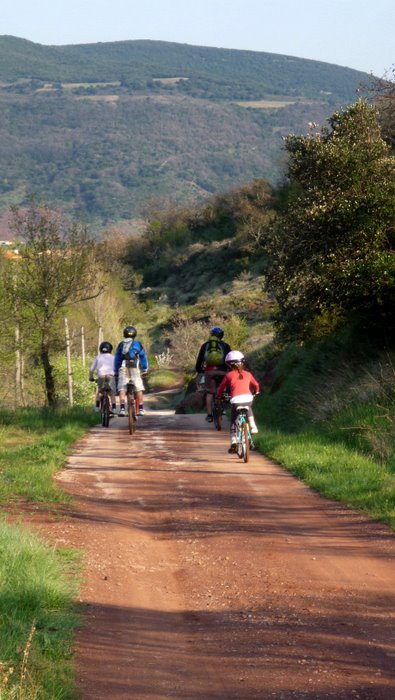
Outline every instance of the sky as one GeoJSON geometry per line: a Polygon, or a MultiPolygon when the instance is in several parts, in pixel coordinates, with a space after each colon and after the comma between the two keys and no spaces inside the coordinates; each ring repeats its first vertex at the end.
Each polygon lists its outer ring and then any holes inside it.
{"type": "Polygon", "coordinates": [[[159,40],[196,45],[268,52],[322,61],[356,69],[381,77],[391,75],[395,62],[395,0],[33,0],[3,0],[0,19],[0,35],[11,35],[45,45],[64,45],[144,39],[159,40]]]}

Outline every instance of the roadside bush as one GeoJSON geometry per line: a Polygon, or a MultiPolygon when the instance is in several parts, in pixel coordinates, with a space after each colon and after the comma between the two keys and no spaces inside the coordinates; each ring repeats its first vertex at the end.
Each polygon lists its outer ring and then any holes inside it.
{"type": "MultiPolygon", "coordinates": [[[[84,367],[81,359],[77,357],[72,357],[73,389],[73,394],[74,404],[78,406],[87,406],[92,404],[96,388],[96,384],[91,383],[88,378],[88,363],[84,367]]],[[[60,405],[67,405],[69,400],[68,396],[67,369],[66,359],[64,355],[57,355],[54,359],[53,364],[58,397],[60,405]]]]}

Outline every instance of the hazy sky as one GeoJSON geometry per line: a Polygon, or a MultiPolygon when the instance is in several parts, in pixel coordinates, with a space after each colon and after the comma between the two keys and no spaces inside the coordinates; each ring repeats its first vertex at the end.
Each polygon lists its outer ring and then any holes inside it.
{"type": "Polygon", "coordinates": [[[381,77],[395,65],[395,0],[119,0],[3,0],[0,18],[0,34],[12,35],[46,45],[76,44],[138,39],[152,39],[206,46],[264,51],[324,61],[372,73],[381,77]]]}

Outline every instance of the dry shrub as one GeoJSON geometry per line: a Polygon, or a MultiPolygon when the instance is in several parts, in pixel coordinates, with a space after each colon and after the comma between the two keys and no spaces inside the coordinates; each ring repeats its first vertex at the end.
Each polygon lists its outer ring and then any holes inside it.
{"type": "Polygon", "coordinates": [[[173,321],[172,330],[165,333],[165,341],[167,341],[173,360],[173,365],[185,371],[191,371],[195,366],[197,355],[201,345],[207,338],[207,326],[199,321],[195,321],[185,318],[178,318],[173,321]]]}

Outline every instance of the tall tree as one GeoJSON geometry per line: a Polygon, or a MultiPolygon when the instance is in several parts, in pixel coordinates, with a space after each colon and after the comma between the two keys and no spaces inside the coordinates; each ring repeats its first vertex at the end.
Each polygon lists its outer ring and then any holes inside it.
{"type": "Polygon", "coordinates": [[[18,257],[7,261],[4,279],[4,288],[10,304],[17,308],[20,322],[27,325],[33,319],[39,345],[39,355],[44,373],[47,404],[53,407],[56,403],[56,391],[52,364],[50,359],[54,344],[55,332],[63,309],[68,305],[96,297],[101,291],[101,287],[97,280],[97,267],[95,257],[95,243],[89,236],[86,228],[76,223],[70,224],[62,220],[60,216],[45,207],[38,207],[34,202],[27,211],[13,210],[12,226],[18,242],[18,257]]]}
{"type": "Polygon", "coordinates": [[[353,315],[362,315],[394,321],[395,283],[395,159],[381,136],[376,110],[363,102],[358,102],[343,112],[334,114],[329,121],[330,127],[308,136],[289,136],[284,143],[289,156],[289,182],[292,195],[285,212],[272,228],[268,244],[271,260],[266,287],[278,299],[279,311],[277,322],[279,333],[289,338],[305,338],[324,332],[353,315]]]}

